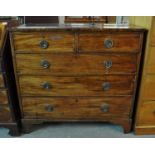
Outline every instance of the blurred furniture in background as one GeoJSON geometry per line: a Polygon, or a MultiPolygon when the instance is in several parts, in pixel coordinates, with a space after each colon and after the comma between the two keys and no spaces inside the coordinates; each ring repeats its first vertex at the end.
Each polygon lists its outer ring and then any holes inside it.
{"type": "Polygon", "coordinates": [[[65,16],[65,23],[115,23],[116,21],[116,16],[65,16]]]}
{"type": "Polygon", "coordinates": [[[7,30],[7,23],[0,23],[0,126],[9,128],[10,130],[9,134],[10,133],[12,135],[18,135],[19,133],[19,125],[18,127],[19,113],[18,102],[16,90],[15,81],[14,77],[13,68],[10,50],[11,52],[9,38],[7,30]]]}
{"type": "Polygon", "coordinates": [[[48,24],[55,23],[59,23],[59,21],[58,16],[20,16],[20,18],[23,18],[23,23],[28,25],[31,24],[29,25],[33,24],[31,25],[36,24],[48,24]]]}
{"type": "Polygon", "coordinates": [[[140,91],[138,101],[136,117],[135,129],[135,133],[138,134],[155,134],[155,17],[153,16],[140,16],[142,17],[136,16],[134,16],[129,18],[130,24],[138,26],[142,26],[147,28],[149,31],[149,33],[147,39],[147,43],[145,55],[144,60],[142,78],[140,87],[140,91]]]}
{"type": "Polygon", "coordinates": [[[0,16],[0,23],[4,22],[2,23],[6,22],[7,23],[7,27],[9,27],[16,26],[20,24],[20,22],[17,17],[18,16],[0,16]]]}

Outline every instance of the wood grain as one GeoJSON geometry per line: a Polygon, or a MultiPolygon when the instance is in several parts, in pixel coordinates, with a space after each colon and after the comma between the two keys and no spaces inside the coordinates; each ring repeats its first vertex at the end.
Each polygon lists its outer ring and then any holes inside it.
{"type": "MultiPolygon", "coordinates": [[[[5,37],[7,24],[5,23],[0,23],[0,52],[3,47],[5,37]]],[[[0,53],[0,55],[1,55],[1,54],[0,53]]]]}
{"type": "Polygon", "coordinates": [[[11,115],[10,108],[9,107],[5,105],[4,107],[4,105],[0,105],[0,122],[8,122],[12,120],[11,115]]]}
{"type": "Polygon", "coordinates": [[[152,17],[152,22],[151,35],[150,44],[154,46],[155,46],[155,17],[152,17]]]}
{"type": "Polygon", "coordinates": [[[86,25],[78,27],[74,27],[70,25],[62,25],[57,27],[21,28],[12,28],[11,30],[12,52],[19,98],[22,112],[22,117],[21,119],[23,128],[25,129],[34,124],[39,123],[57,121],[104,121],[122,125],[126,133],[130,132],[131,128],[134,99],[137,86],[137,81],[140,59],[142,50],[144,29],[134,28],[105,28],[100,25],[86,25]],[[46,49],[40,49],[39,42],[44,39],[49,42],[49,47],[46,49]],[[107,39],[111,39],[113,42],[113,48],[106,48],[103,42],[107,39]],[[51,66],[44,70],[40,64],[42,60],[47,60],[51,66]],[[108,112],[101,111],[101,106],[106,103],[108,103],[110,108],[108,112]],[[105,68],[104,61],[108,60],[112,60],[112,67],[108,69],[105,68]],[[111,85],[108,90],[103,90],[103,84],[107,82],[111,85]],[[50,90],[43,88],[44,82],[48,82],[51,86],[50,90]],[[54,110],[53,112],[47,111],[47,106],[53,106],[54,110]]]}
{"type": "Polygon", "coordinates": [[[144,87],[143,90],[143,100],[155,100],[155,90],[154,92],[155,88],[155,82],[154,78],[155,80],[155,75],[146,75],[143,82],[144,87]]]}
{"type": "Polygon", "coordinates": [[[155,125],[151,126],[153,125],[149,126],[151,125],[146,125],[142,126],[136,126],[135,129],[135,134],[138,135],[154,135],[155,131],[155,125]]]}
{"type": "Polygon", "coordinates": [[[146,72],[151,74],[155,73],[155,47],[151,46],[153,47],[150,47],[149,54],[147,62],[147,65],[143,66],[146,67],[146,72]]]}
{"type": "Polygon", "coordinates": [[[137,120],[137,126],[139,125],[143,126],[144,125],[154,125],[155,119],[155,101],[143,101],[145,102],[141,103],[141,108],[139,112],[139,114],[137,120]]]}
{"type": "Polygon", "coordinates": [[[155,133],[155,117],[153,113],[155,102],[154,103],[155,97],[155,74],[154,76],[155,70],[155,62],[154,64],[155,54],[154,55],[155,49],[154,47],[155,43],[155,18],[152,16],[140,16],[142,17],[136,16],[134,20],[135,20],[132,24],[136,25],[137,26],[142,26],[148,29],[147,41],[146,43],[145,56],[144,58],[142,79],[140,85],[140,90],[138,98],[137,108],[136,111],[137,111],[136,115],[135,130],[135,134],[151,134],[155,133]]]}
{"type": "Polygon", "coordinates": [[[3,76],[0,72],[0,87],[3,88],[4,87],[4,83],[3,76]]]}
{"type": "Polygon", "coordinates": [[[5,90],[0,90],[0,104],[8,104],[8,100],[7,91],[5,90]]]}
{"type": "Polygon", "coordinates": [[[24,97],[23,99],[22,97],[23,112],[24,118],[41,118],[45,119],[49,118],[56,119],[77,119],[96,119],[101,118],[108,115],[117,116],[129,117],[129,115],[131,111],[132,97],[113,97],[107,98],[109,97],[99,98],[94,97],[92,98],[88,97],[80,98],[71,97],[67,98],[36,98],[24,97]],[[105,112],[101,111],[101,107],[104,103],[109,105],[109,111],[105,112]],[[46,110],[46,106],[53,106],[53,111],[50,111],[52,112],[46,110]]]}
{"type": "Polygon", "coordinates": [[[52,76],[21,76],[20,75],[19,80],[21,95],[46,96],[93,96],[118,95],[133,95],[134,89],[134,76],[130,75],[131,76],[87,76],[77,77],[79,76],[74,77],[70,77],[52,76]],[[111,86],[110,90],[104,91],[102,88],[102,84],[105,82],[109,82],[111,86]],[[46,82],[51,83],[52,87],[52,88],[48,90],[43,88],[43,86],[42,85],[46,82]]]}
{"type": "Polygon", "coordinates": [[[139,52],[139,51],[141,47],[140,34],[138,33],[127,33],[129,34],[123,33],[119,33],[119,36],[118,33],[82,33],[80,34],[79,35],[79,50],[82,52],[95,52],[93,51],[102,52],[129,52],[133,53],[135,52],[139,52]],[[113,47],[111,48],[106,48],[104,45],[104,41],[106,40],[109,39],[113,41],[113,47]]]}
{"type": "Polygon", "coordinates": [[[70,32],[42,32],[38,33],[34,32],[33,33],[29,32],[31,33],[15,33],[13,34],[14,46],[14,50],[17,51],[23,52],[25,51],[34,53],[41,52],[73,52],[74,50],[74,35],[70,32]],[[42,40],[46,40],[49,44],[49,47],[46,49],[44,49],[40,47],[40,43],[42,40]]]}
{"type": "Polygon", "coordinates": [[[130,54],[132,55],[120,54],[104,54],[100,55],[94,54],[76,54],[78,55],[72,54],[36,54],[38,55],[30,54],[16,54],[17,66],[17,72],[21,74],[28,74],[32,75],[43,74],[47,75],[51,74],[58,75],[56,74],[63,75],[88,75],[94,74],[92,75],[111,74],[135,74],[137,70],[137,60],[138,55],[130,54]],[[42,65],[41,67],[41,62],[46,60],[50,64],[49,68],[44,69],[42,65]],[[112,61],[112,67],[108,69],[104,66],[106,61],[112,61]]]}

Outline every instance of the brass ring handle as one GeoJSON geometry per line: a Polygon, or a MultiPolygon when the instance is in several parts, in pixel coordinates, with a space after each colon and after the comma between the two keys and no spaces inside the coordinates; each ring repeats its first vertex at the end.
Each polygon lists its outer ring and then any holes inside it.
{"type": "Polygon", "coordinates": [[[112,67],[113,63],[111,60],[106,60],[108,61],[104,61],[104,65],[106,69],[108,69],[112,67]]]}
{"type": "Polygon", "coordinates": [[[41,60],[40,65],[45,69],[49,68],[50,67],[50,63],[46,60],[41,60]]]}
{"type": "Polygon", "coordinates": [[[47,89],[47,90],[52,88],[52,85],[48,82],[44,82],[41,86],[43,87],[41,88],[47,89]]]}
{"type": "Polygon", "coordinates": [[[111,88],[111,84],[108,82],[104,82],[102,85],[102,89],[105,91],[109,90],[111,88]]]}
{"type": "Polygon", "coordinates": [[[104,47],[107,48],[112,48],[113,46],[113,41],[110,39],[106,39],[104,42],[104,47]]]}
{"type": "Polygon", "coordinates": [[[109,104],[105,103],[103,103],[100,108],[102,112],[106,112],[104,113],[109,112],[110,107],[109,104]]]}
{"type": "Polygon", "coordinates": [[[48,41],[44,40],[43,39],[40,43],[40,47],[43,49],[47,49],[49,45],[48,41]]]}
{"type": "Polygon", "coordinates": [[[45,111],[50,112],[54,111],[54,109],[53,105],[45,105],[44,109],[45,107],[45,111]]]}

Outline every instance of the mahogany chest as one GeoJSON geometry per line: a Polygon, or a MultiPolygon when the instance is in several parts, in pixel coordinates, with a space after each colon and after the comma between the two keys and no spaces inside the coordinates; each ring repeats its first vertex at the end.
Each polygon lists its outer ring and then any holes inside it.
{"type": "Polygon", "coordinates": [[[10,129],[9,132],[12,135],[18,135],[19,133],[19,118],[18,116],[19,112],[17,95],[16,90],[14,75],[11,56],[11,51],[9,42],[9,38],[8,33],[6,29],[7,25],[6,23],[0,23],[0,126],[5,127],[10,129]]]}
{"type": "Polygon", "coordinates": [[[110,27],[97,24],[92,26],[88,24],[78,25],[67,24],[65,25],[56,25],[44,27],[31,27],[19,26],[10,30],[10,35],[12,50],[12,56],[14,67],[19,100],[22,117],[22,126],[24,131],[27,132],[33,124],[39,124],[45,122],[68,121],[88,121],[109,122],[121,125],[124,129],[125,134],[131,130],[133,108],[135,100],[135,96],[137,88],[137,82],[139,71],[139,67],[141,60],[142,51],[145,29],[140,28],[122,27],[110,27]]]}

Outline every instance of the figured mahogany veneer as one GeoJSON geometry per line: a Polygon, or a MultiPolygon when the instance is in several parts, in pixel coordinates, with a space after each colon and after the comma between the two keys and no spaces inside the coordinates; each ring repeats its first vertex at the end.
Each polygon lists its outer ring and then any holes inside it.
{"type": "Polygon", "coordinates": [[[40,33],[35,32],[31,33],[15,33],[13,37],[14,41],[14,47],[15,51],[26,52],[35,52],[33,53],[40,52],[44,52],[42,51],[49,52],[73,52],[74,50],[74,37],[73,33],[63,32],[48,32],[40,33]],[[45,49],[41,48],[40,47],[40,42],[44,40],[48,40],[48,48],[45,49]]]}
{"type": "Polygon", "coordinates": [[[10,35],[15,73],[16,77],[16,82],[22,115],[22,121],[23,131],[27,132],[31,125],[45,122],[60,121],[94,121],[109,122],[121,125],[124,127],[124,131],[127,132],[131,131],[132,116],[135,95],[137,87],[137,80],[138,76],[145,30],[137,28],[103,28],[99,25],[95,25],[92,27],[88,25],[74,27],[67,25],[58,25],[53,27],[40,27],[36,28],[30,27],[20,27],[14,28],[10,31],[10,35]]]}
{"type": "Polygon", "coordinates": [[[50,96],[98,96],[113,95],[111,96],[120,95],[132,95],[134,91],[134,83],[135,79],[132,75],[130,76],[80,76],[72,77],[64,76],[66,77],[54,76],[19,76],[19,80],[20,90],[22,96],[50,96]],[[103,86],[106,82],[110,83],[110,87],[108,90],[104,90],[103,86]],[[44,82],[45,83],[49,83],[51,86],[51,88],[47,89],[43,87],[44,82]]]}
{"type": "Polygon", "coordinates": [[[54,55],[48,54],[39,54],[35,55],[29,54],[16,54],[17,64],[17,70],[18,74],[28,74],[32,75],[33,74],[37,75],[41,74],[48,75],[46,74],[59,75],[81,75],[83,74],[88,75],[92,74],[96,75],[111,74],[121,74],[125,73],[128,74],[132,74],[137,72],[137,63],[138,55],[134,55],[126,54],[122,55],[122,54],[92,54],[75,54],[72,53],[68,54],[52,54],[54,55]],[[109,61],[113,62],[112,63],[112,68],[111,66],[108,70],[106,67],[106,63],[109,61]],[[46,62],[50,65],[46,68],[44,68],[43,63],[47,63],[46,62]],[[31,68],[30,65],[30,61],[31,63],[31,68]]]}
{"type": "Polygon", "coordinates": [[[24,97],[22,98],[23,114],[26,119],[27,118],[35,118],[33,119],[40,118],[47,118],[53,120],[65,120],[70,119],[70,120],[74,119],[89,120],[87,119],[97,120],[104,119],[105,116],[109,116],[114,117],[112,116],[121,117],[121,115],[123,115],[128,117],[130,115],[131,109],[132,97],[80,97],[82,98],[76,97],[71,97],[63,98],[65,97],[59,98],[39,98],[24,97]],[[106,105],[107,103],[108,105],[108,109],[107,111],[103,111],[102,106],[106,105]],[[50,107],[54,108],[48,111],[47,112],[47,108],[51,108],[50,107]]]}
{"type": "Polygon", "coordinates": [[[141,42],[140,34],[138,33],[119,33],[119,35],[116,31],[116,33],[96,33],[85,33],[79,34],[79,49],[80,51],[91,52],[95,52],[93,51],[100,52],[109,52],[107,51],[114,52],[139,52],[141,45],[140,40],[141,42]],[[107,48],[104,46],[104,42],[108,39],[112,40],[113,44],[113,47],[109,48],[107,48]]]}

